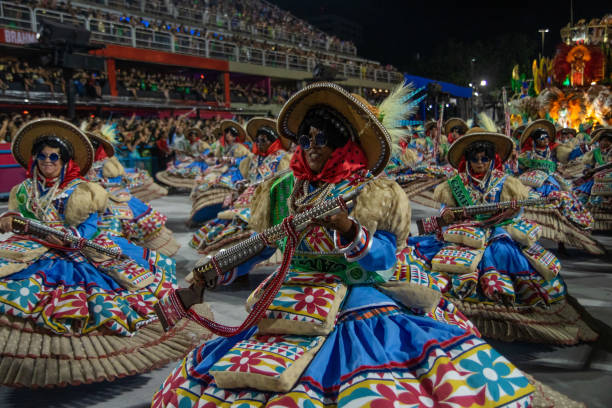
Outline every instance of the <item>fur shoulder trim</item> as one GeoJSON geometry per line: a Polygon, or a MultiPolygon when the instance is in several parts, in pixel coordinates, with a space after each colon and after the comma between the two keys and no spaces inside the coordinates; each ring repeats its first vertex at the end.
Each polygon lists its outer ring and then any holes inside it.
{"type": "Polygon", "coordinates": [[[565,143],[567,144],[562,144],[556,147],[555,152],[556,152],[556,156],[559,162],[563,164],[565,164],[568,162],[569,156],[572,151],[574,147],[572,143],[565,143]]]}
{"type": "Polygon", "coordinates": [[[81,182],[75,189],[67,200],[66,209],[64,214],[66,223],[71,226],[77,226],[86,220],[93,212],[102,212],[106,209],[108,200],[108,192],[97,183],[89,182],[81,182]]]}
{"type": "Polygon", "coordinates": [[[239,165],[239,170],[241,174],[244,179],[248,179],[250,167],[252,162],[250,155],[249,155],[242,160],[239,165]]]}
{"type": "Polygon", "coordinates": [[[406,165],[412,165],[417,163],[418,161],[418,156],[417,152],[413,149],[407,148],[404,152],[401,157],[401,161],[406,165]]]}
{"type": "Polygon", "coordinates": [[[512,176],[507,176],[503,186],[500,198],[501,201],[519,200],[523,200],[529,198],[529,188],[522,184],[520,180],[512,176]]]}
{"type": "Polygon", "coordinates": [[[103,168],[102,173],[105,178],[112,178],[120,176],[126,173],[123,167],[116,157],[113,156],[105,161],[103,168]]]}
{"type": "Polygon", "coordinates": [[[234,150],[233,155],[233,157],[237,158],[249,155],[250,153],[249,149],[245,146],[242,144],[238,144],[234,150]]]}
{"type": "Polygon", "coordinates": [[[387,179],[377,179],[367,184],[358,196],[352,214],[359,223],[368,229],[372,235],[378,230],[383,230],[395,234],[398,250],[403,248],[410,232],[411,214],[410,203],[405,193],[402,189],[395,181],[387,179]]]}
{"type": "Polygon", "coordinates": [[[251,212],[249,224],[250,228],[257,232],[261,232],[270,226],[270,190],[275,178],[273,178],[258,185],[254,193],[251,203],[251,212]]]}
{"type": "Polygon", "coordinates": [[[19,189],[21,185],[21,183],[13,187],[10,191],[8,203],[8,210],[11,211],[19,211],[18,207],[19,207],[17,200],[17,192],[19,189]]]}
{"type": "Polygon", "coordinates": [[[450,188],[450,187],[446,181],[444,181],[436,186],[433,196],[433,200],[447,206],[453,207],[458,206],[455,199],[450,188]]]}
{"type": "Polygon", "coordinates": [[[285,153],[281,159],[278,165],[277,170],[279,172],[287,170],[290,166],[291,159],[293,154],[291,153],[285,153]]]}

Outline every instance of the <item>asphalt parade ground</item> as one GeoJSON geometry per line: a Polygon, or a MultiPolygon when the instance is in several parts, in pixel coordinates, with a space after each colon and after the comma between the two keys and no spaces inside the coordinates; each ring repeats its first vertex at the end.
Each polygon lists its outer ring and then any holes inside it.
{"type": "MultiPolygon", "coordinates": [[[[568,248],[567,254],[559,256],[562,264],[562,273],[569,291],[603,327],[603,334],[597,343],[567,347],[490,341],[492,345],[520,368],[546,384],[576,400],[584,402],[589,408],[608,408],[612,406],[612,235],[598,235],[594,236],[602,243],[608,252],[605,256],[595,256],[568,248]]],[[[81,386],[46,390],[17,389],[0,386],[0,407],[9,408],[46,407],[137,408],[149,406],[152,397],[177,362],[155,371],[114,381],[81,386]]],[[[188,244],[193,232],[185,223],[191,208],[191,203],[186,195],[172,195],[151,202],[152,206],[168,216],[167,226],[174,231],[176,238],[182,245],[176,257],[179,284],[185,285],[184,278],[200,257],[188,244]]],[[[233,286],[221,288],[213,292],[207,292],[206,297],[219,321],[231,325],[239,325],[246,316],[244,302],[251,291],[265,278],[272,268],[257,268],[245,279],[233,286]]],[[[416,232],[415,220],[435,214],[434,210],[413,203],[413,232],[416,232]]],[[[550,249],[556,249],[556,242],[543,241],[544,246],[550,249]]],[[[0,204],[1,209],[6,206],[5,202],[0,204]]]]}

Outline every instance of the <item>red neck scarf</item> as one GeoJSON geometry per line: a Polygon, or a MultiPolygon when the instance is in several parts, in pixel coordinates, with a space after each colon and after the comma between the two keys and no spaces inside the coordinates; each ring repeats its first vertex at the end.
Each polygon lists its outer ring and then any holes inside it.
{"type": "MultiPolygon", "coordinates": [[[[79,166],[74,160],[70,159],[67,164],[65,164],[60,176],[60,178],[63,172],[63,179],[59,187],[60,188],[64,188],[67,184],[76,179],[83,179],[81,176],[81,171],[79,166]]],[[[27,178],[33,178],[33,171],[35,163],[32,157],[29,159],[28,168],[29,169],[26,173],[27,178]]],[[[45,187],[51,187],[56,182],[57,178],[45,178],[45,187]]],[[[39,173],[39,178],[41,181],[44,176],[39,173]]]]}
{"type": "Polygon", "coordinates": [[[97,148],[95,153],[94,162],[100,161],[105,159],[109,156],[106,153],[106,152],[102,145],[100,144],[97,148]]]}
{"type": "Polygon", "coordinates": [[[266,157],[282,149],[282,145],[281,144],[280,139],[277,139],[269,146],[266,152],[261,152],[258,148],[256,143],[253,144],[253,147],[252,152],[257,155],[260,156],[266,157]]]}
{"type": "MultiPolygon", "coordinates": [[[[500,157],[496,152],[494,160],[493,169],[496,170],[503,171],[502,162],[500,157]]],[[[467,161],[464,155],[459,163],[458,170],[461,174],[467,171],[467,161]]],[[[470,173],[471,177],[481,180],[485,177],[488,171],[481,173],[476,173],[472,172],[470,173]]]]}
{"type": "Polygon", "coordinates": [[[299,179],[306,180],[313,182],[323,182],[335,184],[343,180],[348,179],[351,174],[367,169],[368,160],[365,154],[359,145],[353,141],[349,141],[342,147],[338,148],[333,151],[320,173],[314,174],[305,159],[304,152],[300,145],[298,146],[291,160],[290,167],[293,171],[294,176],[299,179]]]}
{"type": "MultiPolygon", "coordinates": [[[[521,152],[525,153],[523,152],[531,151],[534,147],[533,139],[530,136],[524,143],[521,149],[521,152]]],[[[555,141],[551,141],[548,146],[551,150],[551,151],[559,145],[555,142],[555,141]]],[[[546,148],[542,148],[536,147],[535,148],[540,150],[544,150],[546,148]]]]}

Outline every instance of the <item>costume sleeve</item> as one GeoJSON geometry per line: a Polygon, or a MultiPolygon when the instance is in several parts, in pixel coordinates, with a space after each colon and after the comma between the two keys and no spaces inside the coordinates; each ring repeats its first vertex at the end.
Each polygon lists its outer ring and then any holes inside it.
{"type": "Polygon", "coordinates": [[[242,276],[247,274],[258,264],[265,261],[271,257],[275,252],[277,248],[271,247],[266,247],[263,251],[254,257],[248,260],[242,264],[225,273],[224,277],[219,281],[219,285],[228,285],[232,283],[237,277],[242,276]]]}
{"type": "MultiPolygon", "coordinates": [[[[345,256],[348,261],[356,261],[365,270],[386,280],[389,278],[386,273],[395,265],[397,248],[396,237],[393,233],[382,230],[378,230],[371,236],[366,233],[365,238],[358,240],[357,245],[348,252],[345,256]]],[[[341,239],[341,246],[347,246],[351,244],[341,239]]]]}
{"type": "Polygon", "coordinates": [[[91,239],[97,233],[98,229],[97,223],[98,223],[98,213],[92,213],[87,219],[77,226],[74,230],[76,230],[77,234],[74,234],[87,239],[91,239]]]}

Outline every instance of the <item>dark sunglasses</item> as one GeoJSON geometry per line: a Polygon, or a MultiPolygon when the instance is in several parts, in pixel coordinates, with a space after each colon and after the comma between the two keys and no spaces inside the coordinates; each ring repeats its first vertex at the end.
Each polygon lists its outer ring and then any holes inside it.
{"type": "Polygon", "coordinates": [[[40,161],[44,161],[47,159],[54,163],[58,161],[60,157],[57,153],[52,153],[49,155],[48,156],[42,153],[39,153],[36,157],[37,160],[40,161]]]}
{"type": "Polygon", "coordinates": [[[255,138],[255,143],[258,144],[264,144],[268,142],[270,140],[267,137],[263,136],[255,138]]]}
{"type": "Polygon", "coordinates": [[[307,135],[301,135],[298,139],[298,144],[305,150],[311,149],[313,146],[321,147],[326,146],[328,141],[327,137],[324,132],[319,131],[314,137],[314,142],[311,136],[307,135]]]}
{"type": "Polygon", "coordinates": [[[475,163],[488,163],[490,160],[490,158],[486,156],[482,156],[484,157],[476,158],[472,158],[471,157],[470,162],[475,163]]]}
{"type": "Polygon", "coordinates": [[[542,134],[538,136],[536,136],[535,140],[537,141],[547,139],[549,138],[548,134],[542,134]]]}

